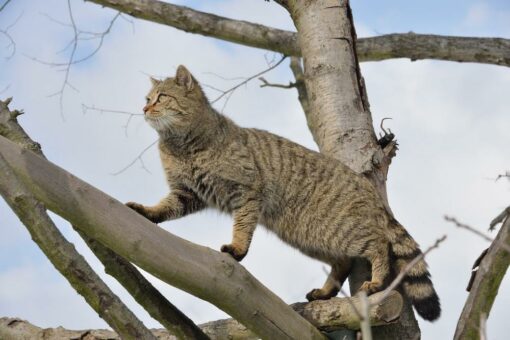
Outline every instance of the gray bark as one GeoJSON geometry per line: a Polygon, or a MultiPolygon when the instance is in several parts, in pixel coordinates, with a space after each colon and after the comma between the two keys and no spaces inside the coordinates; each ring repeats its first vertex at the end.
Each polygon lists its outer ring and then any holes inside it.
{"type": "Polygon", "coordinates": [[[34,198],[25,185],[19,181],[0,153],[0,193],[11,208],[25,225],[30,233],[32,238],[59,272],[63,275],[78,293],[83,296],[89,305],[119,334],[125,339],[155,339],[150,332],[108,287],[97,275],[80,254],[75,250],[74,246],[64,238],[47,214],[44,205],[34,198]]]}
{"type": "Polygon", "coordinates": [[[6,160],[17,176],[32,193],[51,210],[81,229],[87,236],[100,242],[121,256],[164,281],[174,286],[212,303],[232,316],[262,338],[281,339],[323,339],[323,335],[314,327],[253,277],[247,270],[228,255],[189,242],[167,232],[117,201],[33,153],[22,149],[3,137],[0,137],[0,153],[6,160]]]}
{"type": "Polygon", "coordinates": [[[510,218],[507,217],[496,238],[492,243],[488,251],[481,261],[478,268],[467,299],[457,325],[456,331],[454,337],[455,340],[466,339],[480,339],[480,326],[481,316],[484,315],[484,318],[488,318],[490,312],[498,292],[499,287],[510,264],[510,253],[504,249],[504,245],[510,246],[510,218]]]}
{"type": "MultiPolygon", "coordinates": [[[[100,243],[88,237],[77,228],[73,226],[105,267],[105,271],[117,279],[123,286],[134,298],[152,317],[158,321],[180,339],[207,339],[207,337],[195,324],[173,305],[130,263],[100,243]]],[[[23,148],[30,150],[43,157],[45,157],[39,144],[33,141],[22,128],[17,121],[17,116],[22,113],[16,110],[12,111],[7,107],[11,99],[4,102],[0,101],[0,134],[14,142],[23,148]]]]}
{"type": "MultiPolygon", "coordinates": [[[[348,1],[328,0],[318,1],[297,0],[288,2],[288,8],[298,30],[300,47],[304,61],[305,83],[308,96],[308,111],[307,116],[308,124],[321,152],[338,159],[358,173],[366,175],[375,185],[390,213],[386,192],[386,175],[396,148],[395,143],[391,143],[383,151],[377,144],[363,78],[360,72],[356,51],[356,34],[348,1]]],[[[413,338],[421,334],[410,303],[405,299],[404,310],[398,323],[385,327],[374,328],[373,334],[375,339],[413,338]]],[[[355,261],[349,280],[351,293],[355,293],[361,284],[370,277],[370,269],[366,261],[355,261]]]]}
{"type": "MultiPolygon", "coordinates": [[[[328,301],[315,301],[311,303],[297,303],[290,306],[319,329],[328,331],[346,328],[353,329],[359,329],[359,321],[353,308],[361,309],[360,301],[356,298],[352,299],[353,306],[347,302],[347,298],[334,298],[328,301]]],[[[0,318],[0,339],[42,339],[47,340],[67,338],[74,338],[78,339],[85,338],[89,340],[96,339],[119,339],[118,335],[111,331],[103,330],[83,330],[79,331],[67,330],[62,328],[42,329],[22,320],[13,318],[0,318]]],[[[254,340],[259,338],[238,322],[232,319],[224,319],[203,324],[199,327],[213,340],[229,339],[244,340],[254,340]]],[[[386,325],[396,320],[399,316],[403,303],[401,295],[396,292],[393,292],[380,303],[372,307],[369,316],[372,325],[386,325]]],[[[176,338],[164,330],[151,330],[158,339],[174,339],[176,338]]],[[[369,302],[375,303],[382,293],[378,293],[369,297],[369,302]]]]}
{"type": "MultiPolygon", "coordinates": [[[[109,7],[138,18],[174,27],[187,32],[200,34],[248,46],[270,50],[291,56],[302,56],[296,33],[244,21],[231,19],[156,0],[85,0],[104,6],[109,7]]],[[[412,60],[427,59],[433,59],[462,62],[471,62],[510,66],[510,40],[499,38],[484,38],[445,36],[408,33],[403,34],[392,34],[359,39],[357,43],[357,52],[360,61],[377,61],[398,58],[408,58],[412,60]]],[[[287,1],[278,1],[287,6],[287,1]]]]}

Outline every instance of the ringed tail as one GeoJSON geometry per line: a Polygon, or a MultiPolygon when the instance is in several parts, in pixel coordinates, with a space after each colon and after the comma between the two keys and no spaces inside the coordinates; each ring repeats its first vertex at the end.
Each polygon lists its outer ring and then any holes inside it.
{"type": "MultiPolygon", "coordinates": [[[[441,308],[439,298],[433,286],[427,266],[425,261],[422,259],[413,266],[404,278],[401,284],[404,292],[411,301],[419,315],[425,320],[432,321],[438,319],[441,313],[441,308]]],[[[396,221],[396,220],[390,221],[390,254],[393,258],[395,276],[401,272],[407,264],[422,253],[418,245],[403,227],[396,221]]]]}

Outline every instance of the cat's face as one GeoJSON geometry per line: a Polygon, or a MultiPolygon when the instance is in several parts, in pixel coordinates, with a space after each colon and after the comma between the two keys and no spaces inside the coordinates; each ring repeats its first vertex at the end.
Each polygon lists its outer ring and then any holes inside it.
{"type": "Polygon", "coordinates": [[[145,116],[145,120],[155,129],[159,131],[172,130],[176,130],[188,127],[203,113],[207,101],[198,83],[187,69],[182,65],[178,67],[175,77],[166,79],[162,81],[151,78],[152,83],[152,87],[146,98],[147,103],[143,109],[145,116]]]}

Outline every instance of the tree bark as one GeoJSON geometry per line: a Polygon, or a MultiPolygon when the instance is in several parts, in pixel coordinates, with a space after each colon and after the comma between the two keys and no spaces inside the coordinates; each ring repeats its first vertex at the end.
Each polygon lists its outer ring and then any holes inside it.
{"type": "Polygon", "coordinates": [[[454,338],[455,340],[466,339],[480,339],[480,324],[481,316],[488,317],[498,292],[499,287],[510,264],[510,253],[501,246],[505,244],[510,246],[510,218],[507,217],[496,238],[492,243],[487,253],[483,258],[480,263],[470,290],[470,292],[458,322],[454,338]]]}
{"type": "MultiPolygon", "coordinates": [[[[308,96],[308,108],[307,120],[314,138],[321,152],[338,159],[358,173],[365,175],[374,183],[390,213],[386,191],[386,175],[397,145],[393,142],[383,149],[377,144],[364,82],[359,67],[356,51],[356,36],[351,12],[348,1],[328,0],[321,1],[295,0],[288,2],[288,8],[298,30],[300,48],[304,59],[305,83],[308,96]]],[[[420,334],[419,328],[409,301],[405,299],[404,308],[400,321],[392,326],[374,328],[374,339],[382,339],[413,338],[420,334]]],[[[356,260],[349,278],[351,294],[355,293],[361,284],[370,277],[371,272],[367,262],[356,260]]]]}
{"type": "Polygon", "coordinates": [[[0,193],[11,208],[25,225],[29,231],[33,239],[55,267],[68,281],[77,292],[84,297],[88,304],[119,334],[125,339],[156,339],[150,332],[108,287],[97,275],[84,259],[75,249],[73,245],[64,238],[47,214],[44,206],[32,196],[31,192],[16,177],[0,153],[0,193]]]}
{"type": "MultiPolygon", "coordinates": [[[[231,19],[156,0],[85,0],[111,8],[138,18],[174,27],[187,32],[200,34],[244,45],[273,51],[292,56],[302,56],[296,33],[244,21],[231,19]]],[[[361,38],[357,43],[357,52],[360,61],[377,61],[398,58],[408,58],[412,60],[427,59],[434,59],[450,61],[484,63],[505,66],[510,66],[510,40],[499,38],[482,38],[445,36],[408,33],[402,34],[391,34],[368,38],[361,38]]],[[[290,1],[278,1],[287,7],[290,1]]]]}
{"type": "MultiPolygon", "coordinates": [[[[73,226],[105,267],[105,271],[116,279],[150,315],[180,339],[207,339],[207,337],[194,323],[172,304],[130,263],[100,243],[88,237],[77,228],[73,226]]],[[[22,113],[16,110],[12,111],[7,107],[11,99],[4,102],[0,101],[0,134],[14,142],[24,149],[28,149],[45,158],[41,148],[40,144],[33,141],[18,123],[17,116],[22,113]]]]}
{"type": "MultiPolygon", "coordinates": [[[[351,298],[352,305],[346,300],[349,298],[334,298],[327,301],[315,301],[311,303],[297,303],[290,306],[317,327],[322,330],[328,331],[347,328],[355,330],[359,328],[359,320],[353,308],[361,309],[361,304],[358,298],[351,298]]],[[[104,330],[86,330],[74,331],[61,328],[47,329],[42,329],[22,320],[14,318],[0,318],[0,339],[42,339],[46,340],[67,338],[84,339],[119,339],[118,335],[112,331],[104,330]]],[[[199,327],[213,340],[233,339],[238,340],[256,340],[258,337],[234,319],[224,319],[203,324],[199,327]]],[[[371,324],[375,326],[380,325],[386,325],[398,319],[403,302],[401,295],[393,291],[388,297],[372,308],[369,315],[371,324]]],[[[164,330],[153,330],[153,334],[159,339],[176,339],[173,335],[164,330]]],[[[369,297],[369,302],[375,303],[382,293],[378,293],[369,297]]]]}
{"type": "MultiPolygon", "coordinates": [[[[174,286],[212,303],[235,318],[262,338],[281,339],[324,339],[323,335],[312,325],[296,313],[278,297],[259,282],[243,267],[228,255],[189,242],[167,232],[117,201],[33,153],[22,149],[3,137],[0,137],[0,154],[5,158],[20,180],[42,202],[51,210],[81,229],[87,236],[100,242],[121,256],[164,281],[174,286]]],[[[0,182],[9,181],[2,175],[0,182]]]]}

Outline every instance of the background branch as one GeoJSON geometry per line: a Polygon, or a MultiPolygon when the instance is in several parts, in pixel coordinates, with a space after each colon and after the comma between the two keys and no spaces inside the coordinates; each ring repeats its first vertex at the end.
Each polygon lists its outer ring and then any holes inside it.
{"type": "MultiPolygon", "coordinates": [[[[347,328],[356,330],[360,328],[360,321],[352,309],[361,307],[361,300],[357,297],[352,298],[333,298],[327,301],[315,301],[311,303],[297,303],[290,306],[322,331],[329,331],[347,328]]],[[[111,331],[103,330],[90,330],[72,331],[61,328],[49,329],[42,329],[22,320],[14,318],[0,318],[0,339],[9,335],[15,338],[43,339],[42,335],[44,331],[45,336],[44,340],[49,340],[67,338],[79,339],[83,338],[90,339],[119,339],[118,335],[111,331]]],[[[368,297],[368,303],[372,306],[369,311],[369,321],[373,326],[386,325],[398,319],[402,304],[402,298],[400,294],[394,291],[379,303],[375,304],[375,300],[380,300],[381,292],[368,297]]],[[[234,319],[225,319],[205,323],[198,326],[212,339],[218,339],[255,340],[260,338],[234,319]]],[[[160,339],[176,339],[166,331],[160,329],[151,331],[160,339]]]]}
{"type": "MultiPolygon", "coordinates": [[[[187,32],[200,34],[248,46],[270,50],[291,56],[301,56],[296,33],[244,21],[231,19],[156,0],[146,0],[142,2],[135,0],[86,0],[104,6],[109,7],[132,16],[138,18],[174,27],[187,32]]],[[[359,39],[356,44],[359,61],[377,61],[398,58],[408,58],[412,60],[427,59],[433,59],[462,62],[474,62],[510,66],[510,40],[499,38],[484,38],[462,37],[417,34],[412,33],[392,34],[359,39]]]]}
{"type": "Polygon", "coordinates": [[[510,219],[507,218],[488,250],[487,253],[481,260],[470,290],[466,303],[459,319],[454,337],[455,340],[466,339],[478,339],[480,335],[480,321],[482,317],[488,317],[498,292],[499,287],[510,264],[510,253],[506,248],[510,247],[510,219]]]}
{"type": "MultiPolygon", "coordinates": [[[[134,298],[152,317],[180,339],[208,339],[205,335],[196,325],[171,303],[129,262],[98,242],[84,234],[80,229],[73,226],[96,256],[103,264],[106,272],[115,278],[134,298]]],[[[19,145],[44,157],[40,145],[32,140],[19,124],[16,118],[19,114],[8,109],[7,103],[0,101],[0,134],[14,141],[19,145]]],[[[48,224],[46,228],[50,235],[59,233],[56,227],[48,224]]],[[[65,243],[65,239],[60,235],[60,242],[65,243]]],[[[30,213],[31,209],[27,206],[25,213],[30,213]]],[[[118,297],[112,296],[114,301],[118,297]]],[[[93,273],[91,280],[95,279],[93,273]]],[[[41,214],[41,218],[46,218],[41,214]]]]}
{"type": "MultiPolygon", "coordinates": [[[[55,267],[66,279],[77,292],[84,297],[87,303],[119,334],[126,339],[137,339],[142,338],[155,339],[150,332],[109,288],[93,270],[85,260],[76,250],[73,245],[66,240],[47,214],[44,205],[34,198],[31,193],[24,184],[20,182],[1,154],[0,155],[0,193],[12,209],[27,228],[32,238],[55,267]]],[[[20,114],[19,110],[12,115],[4,102],[0,102],[1,115],[0,131],[4,132],[6,127],[20,114]]],[[[29,149],[38,150],[38,145],[29,140],[22,143],[29,149]]]]}

